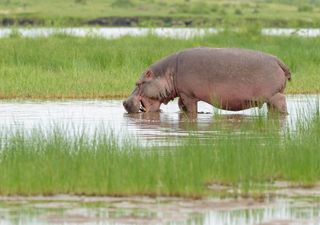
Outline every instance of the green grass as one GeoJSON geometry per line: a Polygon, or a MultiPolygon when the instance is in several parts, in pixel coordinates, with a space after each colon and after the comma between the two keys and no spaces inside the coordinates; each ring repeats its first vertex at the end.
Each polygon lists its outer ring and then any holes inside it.
{"type": "Polygon", "coordinates": [[[0,98],[49,99],[72,98],[103,98],[126,97],[134,87],[135,82],[149,65],[166,56],[182,49],[201,46],[218,47],[234,47],[254,49],[273,54],[282,59],[289,67],[292,73],[292,82],[288,83],[286,93],[320,93],[320,69],[318,65],[320,61],[320,38],[276,37],[261,36],[250,30],[242,30],[238,33],[226,31],[216,35],[209,35],[188,40],[177,40],[152,36],[142,37],[125,37],[113,40],[108,40],[96,37],[78,38],[60,35],[47,38],[21,38],[17,36],[0,39],[0,98]]]}
{"type": "Polygon", "coordinates": [[[306,0],[300,1],[264,0],[260,1],[248,0],[243,1],[227,0],[175,0],[171,1],[155,0],[151,1],[147,0],[59,0],[52,1],[35,0],[5,0],[0,2],[0,18],[25,19],[29,19],[34,20],[36,24],[45,25],[63,25],[68,26],[86,24],[88,20],[104,17],[129,17],[136,21],[131,25],[146,26],[152,25],[157,26],[185,26],[185,21],[192,21],[192,26],[236,26],[255,23],[265,26],[277,26],[275,27],[293,26],[297,27],[301,26],[308,27],[312,26],[317,27],[320,23],[320,4],[319,0],[313,1],[306,0]]]}
{"type": "Polygon", "coordinates": [[[218,194],[206,188],[209,183],[220,183],[229,185],[235,189],[240,188],[241,194],[248,195],[259,193],[271,182],[278,180],[292,182],[298,185],[312,185],[320,180],[320,156],[319,152],[320,140],[320,116],[319,111],[309,120],[301,117],[296,132],[280,132],[279,121],[259,116],[250,124],[242,124],[236,132],[231,129],[222,129],[219,136],[212,135],[210,139],[200,139],[191,135],[189,140],[179,141],[177,147],[143,147],[132,139],[120,144],[112,134],[100,133],[93,138],[81,134],[72,139],[67,137],[64,130],[56,129],[51,132],[45,132],[38,129],[29,134],[23,134],[23,130],[12,135],[1,135],[0,156],[0,195],[30,195],[41,194],[48,195],[62,193],[92,195],[113,195],[117,196],[128,195],[160,195],[198,197],[218,194]]]}

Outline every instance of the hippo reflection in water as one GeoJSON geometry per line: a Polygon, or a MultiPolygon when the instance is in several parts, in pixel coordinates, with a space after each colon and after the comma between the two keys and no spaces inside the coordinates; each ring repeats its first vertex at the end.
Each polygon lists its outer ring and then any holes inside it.
{"type": "Polygon", "coordinates": [[[268,106],[268,110],[276,111],[282,114],[287,114],[287,107],[285,97],[283,93],[286,85],[286,81],[291,79],[291,75],[288,68],[281,60],[274,56],[260,52],[251,50],[230,48],[215,48],[200,47],[185,50],[164,58],[150,66],[136,83],[136,87],[130,96],[122,103],[128,113],[147,112],[154,112],[159,111],[162,103],[166,104],[178,96],[179,98],[178,104],[181,111],[197,113],[197,101],[204,101],[218,108],[227,110],[236,111],[254,107],[260,107],[266,102],[268,106]]]}

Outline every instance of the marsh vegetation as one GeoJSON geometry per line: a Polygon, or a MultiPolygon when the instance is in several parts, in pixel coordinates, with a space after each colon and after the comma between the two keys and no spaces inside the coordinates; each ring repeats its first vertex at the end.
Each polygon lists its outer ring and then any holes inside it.
{"type": "Polygon", "coordinates": [[[287,85],[286,93],[316,93],[320,91],[319,81],[320,42],[319,38],[306,38],[293,36],[287,37],[278,37],[264,36],[254,31],[245,29],[238,32],[225,31],[218,34],[206,35],[202,37],[196,37],[186,40],[180,40],[149,35],[145,37],[127,37],[111,40],[95,37],[88,37],[80,38],[61,35],[45,38],[20,38],[19,35],[0,39],[0,51],[0,97],[8,99],[16,98],[31,99],[91,98],[105,98],[124,97],[130,94],[135,82],[149,65],[166,56],[182,49],[201,46],[218,47],[233,47],[255,49],[278,56],[288,65],[292,73],[292,81],[287,85]]]}
{"type": "Polygon", "coordinates": [[[112,132],[99,132],[90,137],[82,133],[72,137],[66,136],[64,131],[60,129],[53,129],[48,132],[37,128],[30,133],[25,133],[22,129],[10,135],[6,133],[1,133],[0,154],[0,195],[35,195],[39,194],[50,195],[62,193],[84,195],[105,195],[122,196],[126,195],[175,196],[200,197],[216,195],[221,196],[261,196],[271,183],[278,181],[285,181],[295,185],[309,187],[316,184],[320,178],[319,156],[318,152],[320,129],[320,117],[319,108],[311,118],[300,116],[295,132],[281,129],[278,118],[267,119],[263,116],[256,116],[253,122],[241,124],[237,129],[227,128],[222,124],[215,124],[222,126],[219,133],[212,133],[210,138],[201,139],[193,135],[191,130],[189,139],[176,139],[174,145],[166,146],[141,146],[137,140],[130,138],[119,143],[112,132]],[[232,194],[221,191],[216,192],[207,188],[212,184],[225,185],[233,189],[232,194]]]}
{"type": "MultiPolygon", "coordinates": [[[[309,104],[302,104],[301,113],[295,108],[290,116],[268,115],[263,110],[256,110],[256,114],[249,113],[229,115],[215,109],[198,114],[198,121],[172,107],[167,113],[126,115],[122,108],[116,110],[93,99],[118,99],[127,97],[143,71],[151,64],[168,55],[183,49],[201,46],[247,48],[261,51],[275,55],[284,61],[292,72],[292,81],[286,86],[286,94],[320,94],[320,39],[316,37],[303,38],[296,35],[275,37],[264,35],[261,28],[274,27],[318,27],[320,23],[320,4],[318,0],[279,0],[243,1],[223,0],[219,1],[181,0],[168,1],[156,0],[76,0],[36,1],[5,0],[0,2],[0,26],[12,26],[13,32],[0,39],[0,99],[7,99],[0,104],[0,147],[0,212],[7,212],[0,219],[9,223],[27,219],[32,222],[60,218],[61,223],[71,218],[89,219],[100,222],[101,218],[127,221],[131,219],[124,211],[133,211],[130,215],[139,219],[145,216],[148,223],[155,214],[162,221],[176,221],[170,217],[175,209],[185,218],[196,215],[198,208],[205,207],[226,210],[226,214],[212,214],[214,218],[232,219],[232,213],[247,222],[253,218],[260,222],[264,220],[258,210],[265,208],[266,218],[274,217],[280,211],[290,212],[287,219],[300,219],[303,213],[310,223],[310,217],[318,219],[319,211],[318,199],[320,175],[320,104],[318,95],[313,95],[309,104]],[[188,38],[159,37],[151,33],[140,37],[125,36],[117,39],[106,39],[96,36],[74,37],[61,33],[46,37],[24,38],[16,28],[34,26],[56,28],[84,26],[90,30],[89,26],[174,27],[215,27],[221,32],[188,38]],[[166,215],[158,211],[159,202],[157,197],[168,204],[173,198],[177,207],[167,206],[166,215]],[[70,210],[71,206],[63,206],[66,199],[81,208],[83,214],[70,210]],[[268,203],[281,195],[286,197],[285,204],[277,199],[271,212],[268,203]],[[142,208],[148,208],[147,214],[135,205],[137,196],[142,196],[142,208]],[[135,126],[136,136],[127,135],[117,126],[123,126],[126,131],[135,126]],[[50,102],[57,99],[79,101],[71,107],[69,103],[50,102]],[[46,112],[31,101],[42,103],[46,99],[46,112]],[[99,196],[91,198],[92,204],[84,204],[83,196],[99,196]],[[229,197],[228,203],[234,204],[230,209],[220,202],[229,197]],[[58,213],[50,215],[46,213],[56,207],[58,213]],[[92,205],[99,206],[102,211],[91,210],[92,205]],[[257,205],[260,209],[242,209],[244,205],[249,208],[257,205]],[[89,125],[90,130],[73,129],[89,125]],[[293,192],[303,190],[304,194],[297,196],[293,192]],[[297,198],[308,198],[309,205],[297,198]],[[109,196],[126,196],[126,198],[113,198],[109,196]],[[240,207],[242,211],[234,211],[234,207],[240,207]],[[98,124],[102,129],[92,130],[98,124]],[[53,116],[57,124],[50,123],[53,116]],[[295,215],[293,208],[300,208],[295,215]],[[105,198],[105,203],[96,203],[105,198]],[[214,203],[211,197],[218,197],[214,203]],[[78,116],[82,113],[90,116],[78,116]],[[91,99],[86,102],[80,99],[91,99]]],[[[300,97],[290,96],[288,101],[291,109],[303,101],[300,97]]],[[[196,223],[203,224],[209,216],[195,219],[196,223]]]]}
{"type": "Polygon", "coordinates": [[[310,1],[306,0],[298,1],[274,0],[264,0],[260,1],[248,0],[244,1],[226,0],[213,1],[207,0],[181,0],[167,1],[155,0],[151,1],[143,0],[67,0],[69,1],[58,0],[51,2],[31,0],[31,1],[8,0],[0,2],[0,19],[2,25],[45,26],[69,26],[90,25],[113,26],[193,26],[235,26],[253,24],[260,26],[285,27],[316,27],[320,25],[319,9],[319,1],[310,1]]]}

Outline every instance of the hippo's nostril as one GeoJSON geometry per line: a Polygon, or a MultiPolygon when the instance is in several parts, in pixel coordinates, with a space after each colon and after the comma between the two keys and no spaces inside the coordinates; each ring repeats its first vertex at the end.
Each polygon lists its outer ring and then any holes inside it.
{"type": "Polygon", "coordinates": [[[123,105],[125,108],[127,104],[126,101],[123,101],[123,105]]]}

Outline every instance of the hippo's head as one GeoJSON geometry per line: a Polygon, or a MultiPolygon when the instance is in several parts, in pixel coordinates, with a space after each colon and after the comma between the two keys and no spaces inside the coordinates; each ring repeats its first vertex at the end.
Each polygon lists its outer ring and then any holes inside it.
{"type": "Polygon", "coordinates": [[[132,93],[123,103],[124,107],[128,113],[136,113],[140,111],[145,112],[155,112],[160,111],[160,105],[163,103],[168,103],[172,98],[173,100],[172,94],[173,90],[173,83],[172,78],[168,80],[166,75],[160,75],[156,76],[150,69],[143,73],[140,79],[136,83],[136,87],[132,93]]]}

